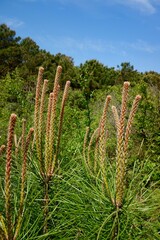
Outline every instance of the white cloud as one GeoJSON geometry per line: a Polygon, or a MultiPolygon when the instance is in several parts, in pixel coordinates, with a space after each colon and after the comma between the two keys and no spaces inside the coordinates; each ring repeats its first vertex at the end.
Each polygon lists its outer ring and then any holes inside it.
{"type": "Polygon", "coordinates": [[[53,38],[51,36],[47,36],[45,39],[41,38],[39,40],[43,42],[50,42],[50,44],[56,48],[58,48],[72,50],[74,49],[84,51],[92,51],[101,53],[107,51],[114,52],[115,49],[112,43],[108,43],[100,39],[81,39],[77,39],[69,37],[53,38]]]}
{"type": "Polygon", "coordinates": [[[154,46],[143,40],[139,39],[137,41],[130,43],[122,43],[123,47],[125,48],[125,47],[129,49],[129,48],[135,50],[135,51],[139,51],[149,53],[155,53],[153,52],[158,51],[160,50],[160,46],[155,46],[154,44],[154,46]]]}
{"type": "Polygon", "coordinates": [[[133,8],[133,9],[150,14],[152,14],[156,12],[156,8],[155,5],[159,3],[160,3],[160,0],[111,0],[113,1],[107,0],[73,0],[56,0],[63,4],[69,4],[67,3],[74,4],[83,6],[86,5],[93,5],[94,3],[103,4],[118,4],[133,8]]]}
{"type": "Polygon", "coordinates": [[[156,12],[156,6],[160,4],[160,0],[111,0],[113,1],[109,0],[21,0],[19,1],[24,1],[32,3],[33,2],[42,2],[44,1],[48,2],[52,1],[52,2],[56,1],[63,5],[69,4],[73,4],[78,6],[79,7],[84,7],[82,8],[89,6],[87,7],[92,6],[95,4],[103,5],[110,4],[108,5],[118,4],[123,5],[123,6],[132,8],[141,12],[147,13],[148,14],[152,14],[156,12]]]}
{"type": "Polygon", "coordinates": [[[24,23],[24,22],[15,18],[11,18],[0,16],[0,20],[1,22],[6,24],[8,26],[16,29],[17,28],[23,25],[24,23]]]}
{"type": "MultiPolygon", "coordinates": [[[[68,37],[66,36],[53,38],[53,37],[49,35],[47,36],[46,34],[45,38],[41,36],[40,35],[37,39],[39,45],[43,46],[44,49],[53,49],[60,52],[63,52],[70,55],[78,54],[82,54],[84,55],[86,53],[103,55],[104,54],[108,55],[109,54],[124,56],[126,56],[127,53],[125,49],[122,49],[120,45],[116,42],[114,43],[110,41],[106,41],[101,39],[88,39],[90,38],[79,39],[68,37]]],[[[49,51],[52,52],[52,50],[49,51]]]]}
{"type": "Polygon", "coordinates": [[[151,13],[149,14],[155,13],[156,9],[153,5],[152,2],[153,1],[145,0],[131,0],[129,1],[128,1],[132,6],[137,8],[139,10],[143,12],[144,12],[151,13]]]}
{"type": "Polygon", "coordinates": [[[156,12],[156,6],[158,1],[160,2],[159,0],[112,0],[112,2],[109,0],[100,0],[101,2],[109,4],[117,4],[122,5],[126,7],[130,7],[131,8],[139,11],[142,12],[149,14],[152,14],[156,12]]]}

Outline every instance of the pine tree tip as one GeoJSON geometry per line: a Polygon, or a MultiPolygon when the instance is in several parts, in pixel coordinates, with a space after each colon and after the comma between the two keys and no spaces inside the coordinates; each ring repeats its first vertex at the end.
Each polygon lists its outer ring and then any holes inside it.
{"type": "Polygon", "coordinates": [[[68,80],[66,83],[66,85],[70,86],[71,82],[68,80]]]}
{"type": "Polygon", "coordinates": [[[57,69],[58,71],[62,71],[62,66],[58,65],[57,69]]]}
{"type": "Polygon", "coordinates": [[[129,81],[125,81],[124,84],[125,87],[129,87],[130,86],[130,82],[129,81]]]}
{"type": "Polygon", "coordinates": [[[3,145],[0,146],[0,153],[7,147],[3,144],[3,145]]]}
{"type": "Polygon", "coordinates": [[[111,100],[111,95],[109,95],[107,96],[108,100],[111,100]]]}
{"type": "Polygon", "coordinates": [[[30,132],[33,133],[34,132],[34,128],[30,128],[30,132]]]}
{"type": "Polygon", "coordinates": [[[141,95],[137,95],[136,98],[136,100],[141,100],[142,96],[141,98],[141,95]]]}
{"type": "Polygon", "coordinates": [[[42,72],[44,72],[44,68],[41,66],[40,68],[39,66],[39,71],[42,72]]]}
{"type": "Polygon", "coordinates": [[[17,116],[16,114],[12,113],[11,115],[11,119],[14,120],[16,120],[17,116]]]}

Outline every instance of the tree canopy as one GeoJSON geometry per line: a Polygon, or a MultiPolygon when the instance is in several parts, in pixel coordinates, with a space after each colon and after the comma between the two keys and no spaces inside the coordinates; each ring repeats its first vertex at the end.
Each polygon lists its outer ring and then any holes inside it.
{"type": "Polygon", "coordinates": [[[1,25],[0,26],[0,77],[1,75],[3,76],[7,74],[7,72],[14,70],[16,66],[18,66],[22,61],[22,57],[21,50],[19,46],[19,43],[21,39],[20,37],[16,37],[16,32],[12,30],[4,24],[3,24],[1,25]]]}

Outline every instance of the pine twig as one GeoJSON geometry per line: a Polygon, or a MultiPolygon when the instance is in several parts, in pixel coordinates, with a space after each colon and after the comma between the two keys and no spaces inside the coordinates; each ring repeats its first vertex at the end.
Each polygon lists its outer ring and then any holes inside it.
{"type": "Polygon", "coordinates": [[[6,219],[8,239],[12,239],[13,231],[12,220],[11,203],[11,171],[12,153],[12,149],[14,133],[14,130],[17,117],[16,114],[12,113],[10,117],[8,131],[7,147],[6,156],[6,163],[5,180],[5,203],[6,219]]]}

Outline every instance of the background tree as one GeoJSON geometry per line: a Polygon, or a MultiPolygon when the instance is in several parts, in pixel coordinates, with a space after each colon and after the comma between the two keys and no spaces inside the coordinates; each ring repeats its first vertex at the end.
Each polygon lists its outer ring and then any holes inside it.
{"type": "Polygon", "coordinates": [[[0,27],[0,76],[5,76],[9,70],[10,71],[11,71],[15,69],[22,61],[22,56],[21,49],[19,45],[19,43],[21,39],[20,37],[16,37],[16,32],[12,30],[5,24],[1,24],[0,27]]]}
{"type": "Polygon", "coordinates": [[[28,70],[28,74],[34,75],[32,74],[35,73],[35,69],[40,63],[39,58],[37,58],[40,50],[39,51],[39,47],[31,38],[27,37],[28,38],[22,39],[22,41],[20,43],[21,50],[23,58],[23,63],[22,61],[23,66],[25,66],[28,70]]]}
{"type": "Polygon", "coordinates": [[[119,67],[119,65],[117,66],[119,74],[118,81],[119,82],[116,82],[121,84],[125,81],[131,81],[131,84],[139,81],[141,77],[141,73],[140,73],[136,70],[134,70],[134,66],[132,65],[128,62],[123,62],[119,67]]]}
{"type": "Polygon", "coordinates": [[[86,92],[89,91],[93,91],[93,90],[101,88],[101,86],[105,83],[106,79],[106,69],[104,65],[98,61],[94,59],[92,60],[86,61],[85,63],[80,65],[80,83],[83,78],[85,83],[86,92]]]}

